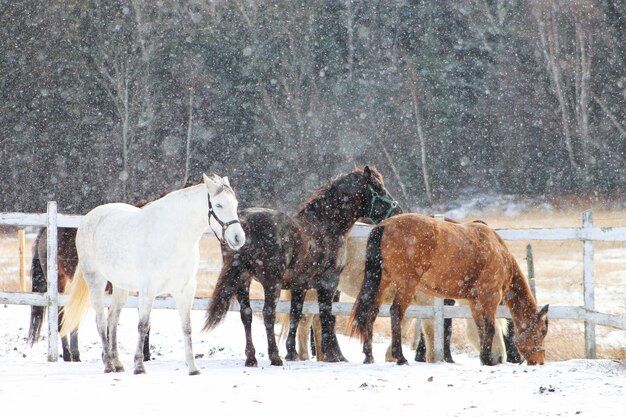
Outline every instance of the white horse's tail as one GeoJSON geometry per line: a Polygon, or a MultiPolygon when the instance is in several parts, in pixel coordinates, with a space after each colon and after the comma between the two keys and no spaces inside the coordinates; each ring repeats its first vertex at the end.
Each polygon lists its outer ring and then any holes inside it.
{"type": "Polygon", "coordinates": [[[91,303],[90,294],[89,289],[83,275],[80,263],[77,268],[68,290],[70,297],[68,304],[64,306],[64,314],[60,334],[62,337],[70,333],[78,328],[88,309],[91,303]]]}

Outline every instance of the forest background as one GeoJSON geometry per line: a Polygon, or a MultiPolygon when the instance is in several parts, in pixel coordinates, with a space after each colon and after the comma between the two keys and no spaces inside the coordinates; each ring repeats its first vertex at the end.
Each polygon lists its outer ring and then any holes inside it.
{"type": "Polygon", "coordinates": [[[265,206],[291,211],[317,186],[357,165],[374,164],[384,175],[390,192],[411,211],[454,198],[460,193],[490,192],[556,199],[573,194],[600,198],[622,196],[626,186],[626,4],[625,0],[360,0],[213,0],[103,0],[0,0],[0,211],[42,212],[47,200],[57,200],[63,213],[83,213],[98,204],[114,201],[134,202],[182,185],[185,178],[209,171],[229,176],[242,206],[265,206]]]}

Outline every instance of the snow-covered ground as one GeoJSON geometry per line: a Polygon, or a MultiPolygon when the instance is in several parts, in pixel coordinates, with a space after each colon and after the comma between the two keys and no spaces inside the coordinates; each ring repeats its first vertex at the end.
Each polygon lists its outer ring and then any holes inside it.
{"type": "MultiPolygon", "coordinates": [[[[253,329],[259,368],[244,368],[244,336],[238,313],[230,313],[224,323],[211,333],[201,333],[204,311],[193,311],[194,348],[202,374],[194,377],[187,376],[177,311],[157,310],[153,312],[151,341],[154,360],[146,363],[147,374],[135,376],[132,372],[132,359],[136,336],[136,311],[124,309],[120,326],[121,355],[127,369],[125,373],[104,374],[100,356],[101,351],[91,313],[82,324],[80,335],[82,363],[46,362],[46,340],[30,348],[24,339],[28,332],[29,306],[0,306],[0,402],[3,415],[59,415],[64,414],[117,415],[179,416],[185,413],[220,416],[267,415],[295,415],[299,416],[350,415],[386,416],[397,415],[478,416],[622,416],[626,407],[626,363],[610,360],[573,360],[549,363],[539,367],[506,364],[493,367],[480,366],[477,356],[455,353],[456,364],[412,364],[400,367],[383,361],[386,340],[376,344],[374,353],[378,362],[373,365],[362,365],[361,345],[357,340],[340,337],[340,343],[349,363],[329,364],[312,361],[288,363],[281,367],[271,367],[266,356],[266,343],[261,319],[254,318],[253,329]]],[[[280,350],[284,356],[284,342],[280,350]]]]}

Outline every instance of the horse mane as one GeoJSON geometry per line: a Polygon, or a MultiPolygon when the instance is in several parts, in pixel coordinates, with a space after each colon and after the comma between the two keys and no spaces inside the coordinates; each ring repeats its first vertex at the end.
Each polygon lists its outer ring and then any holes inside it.
{"type": "MultiPolygon", "coordinates": [[[[354,168],[352,172],[338,176],[319,187],[310,195],[308,199],[301,203],[297,210],[297,214],[301,215],[313,205],[329,197],[332,193],[337,185],[342,179],[352,175],[362,176],[364,172],[362,168],[354,168]]],[[[373,176],[384,186],[384,181],[382,176],[378,170],[374,167],[370,165],[370,170],[373,176]]]]}
{"type": "MultiPolygon", "coordinates": [[[[179,189],[169,189],[158,194],[142,199],[135,203],[135,207],[141,208],[163,197],[171,192],[178,190],[179,189]]],[[[200,184],[202,181],[202,179],[194,179],[190,175],[186,180],[182,188],[183,189],[191,187],[200,184]]],[[[213,176],[216,177],[215,173],[213,176]]],[[[221,177],[220,180],[221,183],[221,177]]]]}

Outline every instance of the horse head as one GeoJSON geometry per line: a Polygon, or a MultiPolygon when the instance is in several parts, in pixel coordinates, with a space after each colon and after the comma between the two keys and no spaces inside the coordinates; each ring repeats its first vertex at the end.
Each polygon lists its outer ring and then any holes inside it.
{"type": "Polygon", "coordinates": [[[517,347],[520,353],[527,362],[528,365],[543,365],[545,361],[545,351],[543,343],[548,331],[548,320],[547,316],[549,305],[545,305],[533,318],[529,326],[516,333],[514,340],[517,347]]]}
{"type": "Polygon", "coordinates": [[[227,177],[220,177],[216,175],[209,177],[203,173],[204,182],[207,188],[208,196],[208,216],[209,224],[215,235],[222,244],[226,244],[234,250],[238,250],[245,242],[245,234],[240,223],[237,210],[238,204],[236,197],[227,177]]]}
{"type": "Polygon", "coordinates": [[[394,215],[402,213],[402,210],[398,203],[389,193],[385,187],[382,175],[376,169],[366,166],[363,170],[362,177],[365,181],[365,185],[363,190],[364,196],[361,206],[362,216],[376,224],[385,219],[394,215]]]}

